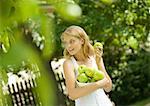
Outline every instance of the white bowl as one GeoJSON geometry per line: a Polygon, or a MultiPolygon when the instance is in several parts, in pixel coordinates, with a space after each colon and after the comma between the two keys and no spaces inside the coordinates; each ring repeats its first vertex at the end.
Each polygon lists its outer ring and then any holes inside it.
{"type": "Polygon", "coordinates": [[[92,84],[92,82],[90,83],[83,83],[76,81],[76,83],[78,87],[82,87],[87,85],[92,84]]]}

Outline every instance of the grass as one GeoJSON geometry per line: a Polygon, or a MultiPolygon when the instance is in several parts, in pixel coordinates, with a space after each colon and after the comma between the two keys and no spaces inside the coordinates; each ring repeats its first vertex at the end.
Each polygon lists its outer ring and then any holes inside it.
{"type": "Polygon", "coordinates": [[[150,106],[150,98],[145,99],[143,100],[130,105],[131,106],[150,106]]]}

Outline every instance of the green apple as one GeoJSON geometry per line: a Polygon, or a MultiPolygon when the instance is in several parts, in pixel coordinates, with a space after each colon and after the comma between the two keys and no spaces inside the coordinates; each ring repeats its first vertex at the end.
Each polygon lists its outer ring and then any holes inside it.
{"type": "Polygon", "coordinates": [[[96,81],[93,77],[91,80],[91,82],[95,82],[96,81]]]}
{"type": "Polygon", "coordinates": [[[113,3],[113,0],[99,0],[102,2],[107,5],[109,5],[113,3]]]}
{"type": "Polygon", "coordinates": [[[97,41],[94,45],[94,48],[103,48],[103,47],[102,43],[98,42],[97,41]]]}
{"type": "Polygon", "coordinates": [[[94,72],[93,79],[97,81],[100,80],[102,80],[104,77],[104,73],[102,71],[98,71],[98,70],[94,72]]]}
{"type": "Polygon", "coordinates": [[[92,78],[88,77],[88,81],[86,82],[91,82],[92,78]]]}
{"type": "Polygon", "coordinates": [[[84,65],[80,65],[78,68],[78,70],[79,74],[84,73],[86,69],[86,66],[84,65]]]}
{"type": "Polygon", "coordinates": [[[77,80],[82,83],[84,83],[88,81],[88,77],[84,74],[86,73],[82,73],[77,76],[77,80]]]}
{"type": "Polygon", "coordinates": [[[94,72],[93,68],[86,67],[85,74],[90,77],[93,77],[94,72]]]}

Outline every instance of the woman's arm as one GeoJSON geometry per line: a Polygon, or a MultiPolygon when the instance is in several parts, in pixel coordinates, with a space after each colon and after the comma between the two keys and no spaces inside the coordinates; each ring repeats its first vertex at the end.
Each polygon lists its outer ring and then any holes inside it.
{"type": "Polygon", "coordinates": [[[76,87],[75,84],[75,80],[76,82],[74,71],[74,67],[71,61],[72,60],[66,60],[63,65],[65,77],[66,85],[70,99],[74,100],[78,98],[86,95],[98,89],[99,88],[103,87],[104,86],[108,83],[108,81],[105,77],[103,80],[93,83],[92,84],[81,87],[76,87]]]}
{"type": "MultiPolygon", "coordinates": [[[[104,86],[104,90],[107,92],[110,92],[112,88],[112,83],[111,79],[106,71],[104,64],[103,59],[102,57],[99,57],[99,59],[96,60],[98,67],[101,71],[103,71],[106,77],[109,81],[109,83],[108,84],[104,86]]],[[[97,58],[98,58],[98,57],[97,57],[97,58]]]]}
{"type": "Polygon", "coordinates": [[[103,71],[106,77],[109,81],[109,83],[108,84],[104,86],[104,90],[107,92],[110,92],[112,88],[112,83],[111,79],[108,74],[105,68],[105,67],[102,56],[103,54],[103,48],[95,48],[95,56],[94,56],[96,60],[97,65],[99,70],[103,71]]]}

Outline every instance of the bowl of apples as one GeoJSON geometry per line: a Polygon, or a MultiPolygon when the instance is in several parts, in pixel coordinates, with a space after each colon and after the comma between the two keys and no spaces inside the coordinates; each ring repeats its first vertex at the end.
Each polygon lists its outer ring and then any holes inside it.
{"type": "Polygon", "coordinates": [[[77,86],[81,87],[86,85],[91,84],[94,82],[101,80],[104,78],[104,73],[101,71],[97,69],[85,66],[86,65],[80,65],[78,68],[78,73],[76,81],[77,85],[77,86]]]}

